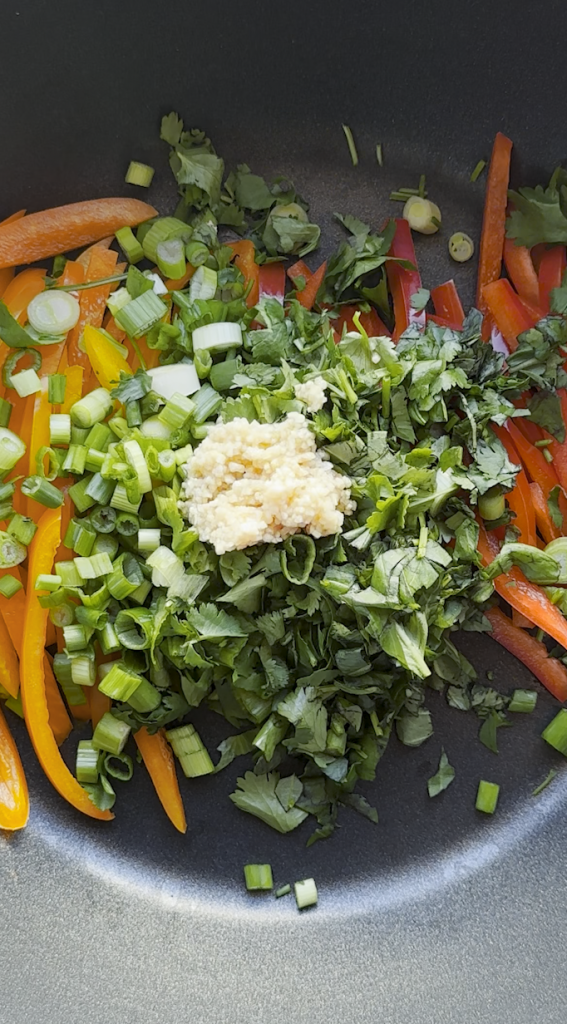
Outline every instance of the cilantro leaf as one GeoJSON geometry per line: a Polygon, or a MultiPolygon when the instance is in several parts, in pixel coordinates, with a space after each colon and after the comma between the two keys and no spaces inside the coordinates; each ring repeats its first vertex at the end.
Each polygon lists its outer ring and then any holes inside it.
{"type": "Polygon", "coordinates": [[[228,637],[242,637],[248,634],[236,619],[211,603],[207,603],[195,608],[190,609],[187,615],[187,621],[203,639],[212,640],[222,640],[228,637]]]}
{"type": "Polygon", "coordinates": [[[405,746],[416,747],[420,746],[432,735],[433,731],[430,712],[424,708],[420,708],[415,714],[408,713],[404,714],[397,719],[396,724],[396,731],[399,739],[405,746]]]}
{"type": "Polygon", "coordinates": [[[561,487],[557,484],[550,492],[547,499],[547,503],[550,514],[554,524],[559,530],[563,531],[563,515],[559,503],[559,495],[561,492],[561,487]]]}
{"type": "Polygon", "coordinates": [[[534,188],[521,188],[517,191],[509,191],[509,198],[514,207],[506,222],[506,236],[515,240],[516,244],[530,247],[542,243],[567,243],[567,218],[562,208],[567,200],[567,190],[563,184],[559,190],[552,182],[545,190],[541,185],[534,188]]]}
{"type": "Polygon", "coordinates": [[[427,784],[429,797],[434,797],[446,789],[452,782],[455,776],[455,770],[448,760],[447,754],[442,748],[438,769],[436,773],[429,779],[427,784]]]}
{"type": "Polygon", "coordinates": [[[494,710],[490,710],[489,714],[481,725],[478,736],[479,740],[490,750],[495,753],[498,753],[497,738],[497,731],[499,727],[507,726],[511,724],[503,715],[494,710]]]}
{"type": "Polygon", "coordinates": [[[160,138],[173,146],[177,145],[180,139],[183,128],[183,121],[174,111],[163,117],[161,123],[160,138]]]}
{"type": "Polygon", "coordinates": [[[562,444],[566,435],[560,400],[556,392],[546,391],[538,391],[529,399],[528,404],[532,420],[551,434],[562,444]]]}
{"type": "Polygon", "coordinates": [[[230,798],[237,807],[259,818],[282,834],[292,831],[300,825],[307,817],[307,812],[296,806],[285,809],[279,799],[276,790],[281,778],[277,772],[273,772],[263,775],[256,775],[252,772],[248,772],[242,777],[237,779],[237,788],[235,792],[230,794],[230,798]]]}

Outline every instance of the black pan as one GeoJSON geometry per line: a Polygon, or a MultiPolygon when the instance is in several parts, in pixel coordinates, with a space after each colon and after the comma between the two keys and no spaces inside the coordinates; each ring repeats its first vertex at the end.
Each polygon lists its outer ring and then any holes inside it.
{"type": "MultiPolygon", "coordinates": [[[[541,692],[536,714],[502,736],[498,758],[476,741],[477,721],[431,697],[436,734],[417,752],[392,744],[367,795],[380,811],[378,827],[345,810],[333,838],[306,850],[304,832],[281,837],[239,811],[226,799],[239,772],[238,762],[219,777],[197,780],[184,790],[190,828],[184,838],[167,825],[146,774],[138,770],[110,827],[79,818],[44,781],[22,729],[14,725],[30,782],[33,814],[25,834],[0,839],[0,1024],[77,1024],[148,1024],[189,1020],[199,1024],[329,1024],[430,1024],[563,1022],[567,988],[562,952],[567,936],[564,890],[566,773],[536,801],[530,791],[558,761],[538,737],[554,710],[552,698],[541,692]],[[290,900],[254,899],[243,892],[242,865],[250,861],[271,862],[278,882],[314,875],[320,892],[319,908],[300,916],[290,900]],[[424,782],[436,768],[442,743],[458,773],[453,787],[434,802],[428,799],[424,782]],[[483,821],[474,812],[474,793],[480,776],[501,783],[499,815],[483,821]]],[[[157,167],[150,200],[164,212],[174,209],[175,193],[164,144],[158,141],[159,117],[171,109],[207,130],[228,162],[248,162],[261,173],[291,175],[325,228],[328,247],[337,240],[332,211],[352,212],[376,227],[395,211],[387,193],[426,172],[430,193],[443,208],[445,235],[423,241],[417,251],[426,286],[454,276],[465,301],[473,299],[472,269],[450,265],[445,253],[448,230],[463,229],[478,240],[484,182],[469,183],[470,171],[489,152],[495,131],[503,130],[514,139],[514,183],[537,183],[567,154],[563,109],[567,83],[565,7],[557,0],[541,6],[512,0],[455,2],[267,2],[84,3],[4,0],[1,13],[0,214],[124,192],[123,174],[132,157],[157,167]],[[343,121],[355,132],[361,163],[353,169],[341,128],[343,121]],[[384,168],[377,168],[375,143],[383,144],[384,168]]],[[[502,689],[534,684],[528,673],[489,639],[464,633],[460,644],[483,678],[489,669],[502,689]]],[[[216,718],[201,723],[210,750],[221,740],[223,723],[216,718]]]]}

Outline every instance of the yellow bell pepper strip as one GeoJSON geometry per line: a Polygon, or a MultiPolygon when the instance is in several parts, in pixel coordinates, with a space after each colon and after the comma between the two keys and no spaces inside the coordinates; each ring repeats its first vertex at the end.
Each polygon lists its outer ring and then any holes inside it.
{"type": "Polygon", "coordinates": [[[132,370],[127,361],[109,340],[101,331],[87,324],[84,329],[83,340],[85,349],[100,386],[110,391],[116,386],[120,379],[120,372],[132,375],[132,370]]]}
{"type": "MultiPolygon", "coordinates": [[[[50,440],[50,433],[49,426],[51,407],[48,398],[48,384],[47,377],[42,377],[42,391],[34,395],[34,405],[32,426],[29,447],[26,454],[28,459],[27,474],[32,475],[36,473],[36,454],[43,447],[49,446],[50,440]]],[[[36,521],[45,509],[39,503],[28,497],[27,502],[27,515],[36,521]]]]}
{"type": "Polygon", "coordinates": [[[172,823],[179,832],[185,833],[187,828],[185,813],[179,787],[172,750],[165,736],[164,730],[160,730],[153,735],[149,734],[146,727],[142,727],[133,735],[163,808],[172,823]]]}
{"type": "Polygon", "coordinates": [[[38,759],[49,780],[62,797],[78,810],[91,817],[104,820],[111,820],[113,816],[109,811],[102,811],[98,809],[68,769],[60,754],[50,723],[45,686],[44,651],[48,610],[42,608],[37,599],[33,584],[38,575],[51,573],[55,553],[60,541],[61,513],[59,509],[45,511],[38,524],[38,529],[29,549],[29,584],[27,593],[23,648],[22,652],[21,693],[26,725],[38,759]]]}
{"type": "Polygon", "coordinates": [[[67,378],[65,396],[64,402],[61,405],[61,413],[69,413],[71,406],[82,397],[84,371],[82,366],[69,365],[64,372],[67,378]]]}
{"type": "MultiPolygon", "coordinates": [[[[8,599],[0,595],[0,614],[5,624],[14,647],[19,658],[21,659],[21,653],[25,604],[25,589],[20,589],[12,598],[8,599]]],[[[21,565],[11,569],[0,571],[0,576],[7,574],[14,576],[25,588],[26,580],[21,565]]]]}
{"type": "Polygon", "coordinates": [[[2,615],[0,613],[0,685],[12,698],[17,698],[19,690],[20,674],[18,657],[8,629],[2,615]]]}
{"type": "Polygon", "coordinates": [[[21,761],[14,741],[2,711],[0,709],[0,830],[4,829],[12,831],[23,828],[27,823],[29,815],[29,798],[27,785],[21,761]]]}
{"type": "Polygon", "coordinates": [[[44,656],[45,690],[49,719],[49,723],[58,746],[62,744],[72,730],[73,726],[53,672],[50,656],[45,651],[44,656]]]}

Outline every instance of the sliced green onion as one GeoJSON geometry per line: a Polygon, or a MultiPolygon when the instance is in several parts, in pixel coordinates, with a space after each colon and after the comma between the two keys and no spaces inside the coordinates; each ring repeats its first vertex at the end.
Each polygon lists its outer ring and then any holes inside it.
{"type": "Polygon", "coordinates": [[[137,513],[142,498],[136,502],[131,502],[128,497],[125,485],[118,483],[115,488],[110,502],[110,506],[122,512],[137,513]]]}
{"type": "Polygon", "coordinates": [[[114,560],[118,552],[119,546],[119,542],[117,538],[109,535],[97,535],[92,550],[92,555],[107,554],[112,561],[114,560]]]}
{"type": "Polygon", "coordinates": [[[191,301],[200,300],[209,300],[214,298],[217,290],[218,278],[217,271],[201,264],[197,269],[190,282],[189,291],[189,296],[191,301]]]}
{"type": "Polygon", "coordinates": [[[44,590],[50,592],[54,592],[58,590],[62,583],[61,576],[54,574],[39,574],[36,579],[34,587],[35,590],[44,590]]]}
{"type": "Polygon", "coordinates": [[[126,333],[130,338],[137,339],[144,335],[167,314],[167,307],[152,289],[143,293],[129,303],[115,314],[115,321],[126,333]]]}
{"type": "Polygon", "coordinates": [[[118,614],[114,624],[117,635],[123,647],[132,650],[144,650],[150,648],[153,637],[153,629],[154,613],[147,608],[141,608],[122,609],[118,614]]]}
{"type": "Polygon", "coordinates": [[[2,380],[5,386],[11,387],[11,377],[20,361],[26,359],[31,360],[31,365],[34,370],[40,370],[42,363],[42,354],[33,348],[19,348],[10,352],[7,357],[2,368],[2,380]]]}
{"type": "Polygon", "coordinates": [[[108,422],[109,427],[114,435],[121,439],[129,432],[129,429],[127,421],[125,417],[117,416],[113,416],[108,422]]]}
{"type": "Polygon", "coordinates": [[[516,689],[513,693],[508,709],[510,712],[523,713],[530,713],[534,711],[537,703],[538,696],[536,691],[530,690],[516,689]]]}
{"type": "Polygon", "coordinates": [[[49,419],[50,441],[50,445],[55,445],[64,446],[70,444],[71,432],[71,418],[69,414],[51,414],[49,419]]]}
{"type": "Polygon", "coordinates": [[[111,712],[106,712],[102,717],[96,727],[91,741],[93,746],[98,749],[103,750],[115,755],[121,754],[130,733],[130,726],[126,723],[114,717],[111,712]]]}
{"type": "Polygon", "coordinates": [[[113,662],[111,670],[99,684],[99,690],[114,700],[122,702],[127,702],[131,696],[142,683],[143,677],[138,674],[125,669],[122,662],[113,662]]]}
{"type": "Polygon", "coordinates": [[[8,427],[11,415],[13,408],[12,404],[5,398],[0,398],[0,427],[8,427]]]}
{"type": "Polygon", "coordinates": [[[161,696],[158,691],[149,681],[142,677],[141,683],[130,696],[128,702],[132,708],[142,714],[150,712],[156,709],[161,704],[161,696]]]}
{"type": "Polygon", "coordinates": [[[110,444],[113,439],[113,435],[109,426],[101,421],[93,425],[88,434],[85,440],[85,446],[89,449],[94,449],[106,453],[110,444]]]}
{"type": "MultiPolygon", "coordinates": [[[[155,446],[151,442],[145,451],[145,459],[147,467],[151,477],[159,477],[159,467],[158,452],[155,446]]],[[[144,444],[146,443],[146,439],[144,439],[144,444]]]]}
{"type": "Polygon", "coordinates": [[[150,581],[144,579],[142,583],[130,594],[130,599],[136,602],[142,606],[152,589],[152,585],[150,581]]]}
{"type": "Polygon", "coordinates": [[[169,441],[172,432],[170,428],[159,419],[158,415],[154,415],[145,420],[142,424],[140,429],[143,436],[149,439],[158,440],[169,441]]]}
{"type": "Polygon", "coordinates": [[[152,569],[152,581],[154,586],[167,587],[174,585],[185,572],[183,564],[180,558],[170,549],[164,546],[160,546],[147,558],[146,565],[152,569]]]}
{"type": "Polygon", "coordinates": [[[65,334],[77,325],[80,315],[80,308],[78,300],[69,292],[56,289],[48,289],[35,296],[27,306],[27,316],[30,324],[39,334],[52,335],[58,335],[65,334]]]}
{"type": "Polygon", "coordinates": [[[136,161],[131,161],[128,167],[125,177],[126,183],[146,188],[150,186],[155,172],[155,169],[149,165],[136,161]]]}
{"type": "Polygon", "coordinates": [[[548,448],[544,448],[542,453],[545,459],[548,463],[552,463],[553,461],[553,456],[551,452],[550,452],[548,448]]]}
{"type": "Polygon", "coordinates": [[[63,403],[65,399],[66,386],[67,380],[66,375],[57,373],[48,375],[48,400],[51,405],[59,405],[63,403]]]}
{"type": "Polygon", "coordinates": [[[101,553],[87,557],[79,556],[74,559],[77,570],[82,580],[87,580],[96,579],[105,575],[111,575],[113,571],[113,565],[107,553],[101,553]]]}
{"type": "Polygon", "coordinates": [[[101,757],[99,749],[93,746],[92,742],[87,740],[79,740],[76,758],[75,773],[78,781],[82,783],[96,783],[98,779],[100,758],[101,757]]]}
{"type": "Polygon", "coordinates": [[[157,246],[156,260],[158,268],[163,275],[167,278],[177,279],[183,276],[186,271],[186,263],[184,246],[182,240],[178,238],[175,238],[160,242],[157,246]]]}
{"type": "Polygon", "coordinates": [[[143,250],[140,243],[133,233],[131,228],[127,226],[116,231],[115,236],[125,256],[129,263],[134,264],[138,263],[144,256],[143,250]]]}
{"type": "Polygon", "coordinates": [[[101,468],[105,459],[105,453],[104,453],[93,448],[88,448],[85,461],[85,468],[88,472],[97,473],[101,468]]]}
{"type": "Polygon", "coordinates": [[[113,401],[109,393],[106,389],[101,387],[90,392],[78,401],[71,408],[70,413],[73,424],[83,428],[91,428],[94,424],[103,420],[107,417],[112,410],[113,406],[113,401]]]}
{"type": "Polygon", "coordinates": [[[242,346],[242,331],[239,323],[223,322],[207,324],[194,330],[192,334],[192,342],[194,351],[206,350],[212,353],[221,353],[233,348],[238,348],[242,346]]]}
{"type": "Polygon", "coordinates": [[[67,654],[63,652],[58,652],[53,659],[53,672],[59,684],[63,686],[65,684],[71,682],[71,660],[67,654]]]}
{"type": "Polygon", "coordinates": [[[156,550],[161,545],[161,533],[160,529],[140,529],[138,532],[138,550],[144,554],[150,553],[156,550]]]}
{"type": "Polygon", "coordinates": [[[287,895],[291,892],[291,887],[289,884],[285,884],[285,885],[279,888],[274,894],[276,898],[280,898],[287,895]]]}
{"type": "Polygon", "coordinates": [[[152,490],[152,485],[150,476],[142,450],[139,444],[135,439],[124,441],[123,446],[124,452],[129,465],[131,466],[136,476],[141,492],[146,493],[152,490]]]}
{"type": "Polygon", "coordinates": [[[96,504],[96,499],[93,498],[86,492],[92,479],[92,475],[87,475],[70,487],[68,493],[76,508],[80,512],[84,512],[96,504]]]}
{"type": "Polygon", "coordinates": [[[39,476],[35,475],[23,480],[21,484],[21,491],[24,496],[29,497],[48,508],[56,508],[62,506],[64,498],[61,491],[47,480],[39,476]]]}
{"type": "Polygon", "coordinates": [[[176,394],[180,394],[186,397],[199,390],[201,383],[192,362],[182,362],[174,364],[152,368],[147,371],[152,381],[152,388],[155,393],[166,400],[170,399],[176,394]]]}
{"type": "Polygon", "coordinates": [[[158,453],[158,461],[159,467],[158,474],[160,478],[166,482],[172,480],[175,474],[177,466],[177,461],[174,452],[168,449],[158,453]]]}
{"type": "Polygon", "coordinates": [[[102,629],[108,620],[108,613],[101,608],[93,607],[85,607],[81,605],[76,607],[76,620],[90,631],[102,629]]]}
{"type": "Polygon", "coordinates": [[[480,159],[476,165],[470,176],[470,181],[474,183],[478,178],[486,166],[486,160],[480,159]]]}
{"type": "Polygon", "coordinates": [[[6,575],[0,578],[0,594],[8,600],[12,598],[23,586],[19,580],[10,575],[6,575]]]}
{"type": "Polygon", "coordinates": [[[97,631],[97,635],[101,650],[104,655],[106,655],[117,652],[122,648],[112,623],[107,622],[101,630],[97,631]]]}
{"type": "Polygon", "coordinates": [[[222,398],[209,384],[204,384],[199,391],[195,395],[193,399],[195,406],[192,416],[193,423],[196,425],[204,424],[206,420],[213,416],[222,404],[222,398]]]}
{"type": "Polygon", "coordinates": [[[449,237],[448,246],[450,257],[457,262],[466,262],[471,259],[474,253],[474,243],[470,236],[462,232],[456,232],[449,237]]]}
{"type": "Polygon", "coordinates": [[[552,747],[567,757],[567,709],[562,709],[551,721],[542,734],[543,739],[552,747]]]}
{"type": "Polygon", "coordinates": [[[37,530],[37,525],[31,518],[24,516],[17,512],[11,520],[7,529],[8,534],[21,544],[27,547],[31,542],[37,530]]]}
{"type": "Polygon", "coordinates": [[[125,307],[125,306],[132,301],[132,297],[126,287],[121,287],[110,295],[107,300],[107,306],[113,316],[115,316],[117,312],[125,307]]]}
{"type": "Polygon", "coordinates": [[[64,471],[74,475],[80,475],[84,472],[86,459],[87,449],[82,445],[74,444],[70,444],[62,467],[64,471]]]}
{"type": "Polygon", "coordinates": [[[22,440],[14,433],[6,427],[0,427],[0,475],[3,475],[13,468],[26,451],[26,446],[22,440]]]}
{"type": "Polygon", "coordinates": [[[51,482],[61,475],[63,475],[62,466],[65,456],[65,452],[59,449],[57,450],[51,447],[43,446],[37,452],[35,457],[36,465],[36,473],[51,482]],[[49,458],[47,468],[45,466],[45,457],[49,458]]]}
{"type": "Polygon", "coordinates": [[[131,400],[125,405],[127,423],[130,428],[138,426],[142,423],[142,419],[140,402],[136,400],[131,400]]]}
{"type": "Polygon", "coordinates": [[[439,207],[434,203],[420,196],[412,196],[406,201],[402,215],[405,220],[409,223],[411,229],[423,234],[433,234],[439,229],[441,222],[441,213],[439,207]]]}
{"type": "Polygon", "coordinates": [[[208,752],[204,746],[200,737],[192,724],[187,724],[165,732],[175,754],[178,758],[185,776],[189,778],[202,776],[214,772],[214,766],[208,752]]]}
{"type": "Polygon", "coordinates": [[[267,891],[273,889],[273,881],[272,870],[270,864],[248,864],[244,866],[244,874],[246,887],[248,891],[267,891]]]}
{"type": "MultiPolygon", "coordinates": [[[[97,589],[89,593],[85,592],[85,590],[81,590],[80,595],[84,608],[91,608],[99,610],[106,609],[110,602],[110,595],[105,581],[106,576],[99,585],[97,589]]],[[[80,615],[77,614],[78,621],[81,621],[80,615]]],[[[76,610],[79,614],[79,609],[76,610]]]]}
{"type": "Polygon", "coordinates": [[[316,905],[318,901],[318,893],[314,878],[310,878],[294,883],[294,890],[297,906],[299,910],[316,905]]]}
{"type": "Polygon", "coordinates": [[[210,256],[209,250],[203,242],[195,240],[188,243],[185,248],[185,255],[190,265],[196,268],[204,264],[210,256]]]}
{"type": "Polygon", "coordinates": [[[133,775],[133,762],[131,757],[126,754],[117,755],[107,754],[104,760],[105,771],[114,778],[124,781],[129,781],[133,775]]]}
{"type": "Polygon", "coordinates": [[[71,440],[70,438],[72,444],[84,445],[86,448],[85,442],[89,432],[89,428],[80,427],[72,423],[71,428],[71,440]]]}
{"type": "Polygon", "coordinates": [[[109,506],[105,506],[98,509],[91,513],[89,519],[91,524],[97,533],[107,534],[113,532],[116,522],[117,515],[115,510],[109,506]]]}
{"type": "Polygon", "coordinates": [[[4,503],[12,498],[15,492],[15,481],[0,481],[0,502],[4,503]]]}
{"type": "Polygon", "coordinates": [[[121,536],[128,537],[133,537],[137,532],[139,528],[139,519],[137,515],[127,512],[122,512],[117,515],[116,522],[116,530],[121,536]]]}
{"type": "Polygon", "coordinates": [[[186,223],[174,217],[164,217],[156,219],[152,222],[149,228],[144,234],[143,238],[140,237],[140,228],[138,228],[138,236],[143,247],[144,253],[146,257],[155,263],[157,259],[157,247],[162,242],[174,238],[181,238],[185,241],[189,240],[192,233],[192,228],[186,223]]]}
{"type": "Polygon", "coordinates": [[[143,572],[138,562],[132,555],[125,553],[118,558],[113,565],[112,572],[107,578],[106,582],[109,592],[115,599],[120,601],[131,595],[144,580],[143,572]]]}
{"type": "Polygon", "coordinates": [[[81,586],[82,581],[74,561],[70,560],[63,560],[55,563],[55,573],[61,577],[62,586],[72,588],[81,586]]]}
{"type": "Polygon", "coordinates": [[[342,127],[347,143],[351,159],[353,166],[357,166],[359,161],[358,155],[352,132],[349,126],[343,123],[342,127]]]}
{"type": "Polygon", "coordinates": [[[64,545],[74,551],[80,556],[87,556],[91,554],[96,534],[95,530],[89,520],[83,519],[72,518],[69,522],[64,538],[64,545]]]}
{"type": "Polygon", "coordinates": [[[28,368],[10,377],[10,386],[14,388],[20,398],[24,398],[41,391],[42,386],[41,381],[34,369],[28,368]]]}
{"type": "Polygon", "coordinates": [[[477,810],[487,814],[493,814],[496,809],[500,788],[498,784],[481,780],[479,783],[475,805],[477,810]]]}
{"type": "Polygon", "coordinates": [[[96,682],[96,664],[94,658],[87,653],[81,652],[71,660],[71,674],[73,683],[78,686],[94,686],[96,682]]]}
{"type": "Polygon", "coordinates": [[[110,500],[114,490],[114,485],[112,480],[105,480],[102,476],[100,472],[95,472],[90,479],[85,489],[85,495],[92,499],[98,504],[105,505],[110,500]]]}
{"type": "MultiPolygon", "coordinates": [[[[74,622],[76,605],[64,601],[61,603],[49,606],[49,616],[54,625],[59,628],[70,625],[74,622]]],[[[54,593],[38,597],[40,604],[44,605],[47,598],[59,598],[59,590],[54,593]]]]}
{"type": "Polygon", "coordinates": [[[62,627],[66,647],[69,653],[82,650],[87,646],[90,638],[84,626],[80,624],[76,623],[62,627]]]}
{"type": "Polygon", "coordinates": [[[165,425],[172,431],[174,431],[182,427],[188,420],[195,408],[195,402],[188,398],[176,393],[168,400],[163,408],[158,415],[159,421],[165,425]]]}

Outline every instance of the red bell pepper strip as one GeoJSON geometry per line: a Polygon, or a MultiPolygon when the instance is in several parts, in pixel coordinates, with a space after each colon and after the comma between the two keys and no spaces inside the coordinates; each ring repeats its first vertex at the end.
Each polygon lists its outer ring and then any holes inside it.
{"type": "Polygon", "coordinates": [[[299,260],[287,268],[287,274],[294,284],[296,283],[297,279],[301,277],[307,282],[311,279],[312,273],[303,260],[299,260]]]}
{"type": "MultiPolygon", "coordinates": [[[[552,603],[543,589],[527,580],[523,573],[513,566],[508,572],[500,574],[493,580],[496,591],[503,599],[533,622],[536,627],[541,629],[567,649],[567,621],[557,607],[552,603]]],[[[499,550],[498,539],[487,534],[483,523],[479,520],[479,535],[478,548],[483,564],[487,566],[494,560],[499,550]]]]}
{"type": "Polygon", "coordinates": [[[316,300],[317,294],[322,284],[326,271],[327,261],[324,261],[312,275],[305,285],[305,288],[297,293],[297,298],[300,304],[307,310],[311,310],[316,300]]]}
{"type": "Polygon", "coordinates": [[[260,268],[255,261],[255,248],[253,243],[249,240],[243,240],[229,243],[229,247],[235,256],[235,264],[243,276],[246,286],[251,282],[251,288],[247,296],[246,301],[248,308],[256,306],[259,298],[259,278],[260,268]]]}
{"type": "MultiPolygon", "coordinates": [[[[544,439],[543,429],[539,425],[535,423],[528,417],[518,417],[513,420],[514,424],[524,437],[534,446],[536,442],[544,439]]],[[[517,408],[525,408],[525,401],[520,402],[514,402],[517,408]]]]}
{"type": "Polygon", "coordinates": [[[539,306],[540,305],[535,305],[522,298],[520,301],[527,313],[531,318],[534,324],[541,320],[545,314],[539,306]]]}
{"type": "Polygon", "coordinates": [[[64,799],[77,809],[94,818],[111,821],[113,815],[108,811],[102,811],[98,809],[68,769],[60,754],[50,724],[45,688],[44,651],[48,610],[41,607],[34,589],[34,581],[40,573],[51,573],[55,553],[60,541],[60,508],[44,512],[39,522],[38,529],[29,549],[29,584],[27,591],[21,671],[21,694],[26,725],[37,756],[49,780],[64,799]]]}
{"type": "Polygon", "coordinates": [[[560,287],[567,264],[565,246],[553,246],[542,253],[538,274],[539,286],[539,296],[538,303],[544,314],[550,313],[550,294],[552,289],[560,287]]]}
{"type": "Polygon", "coordinates": [[[561,531],[555,524],[552,518],[541,486],[536,482],[532,482],[528,485],[530,490],[532,503],[535,513],[537,527],[546,544],[562,536],[561,531]]]}
{"type": "MultiPolygon", "coordinates": [[[[536,517],[531,498],[528,481],[524,469],[519,469],[513,489],[505,495],[507,501],[510,508],[515,514],[514,525],[520,530],[520,542],[535,546],[537,541],[536,532],[536,517]]],[[[504,428],[493,424],[492,427],[494,432],[506,449],[509,459],[516,465],[521,466],[521,460],[509,434],[504,428]]]]}
{"type": "Polygon", "coordinates": [[[488,308],[510,351],[514,351],[518,346],[517,336],[532,327],[536,321],[527,311],[521,300],[512,288],[509,281],[505,279],[500,279],[484,286],[482,293],[486,309],[488,308]]]}
{"type": "MultiPolygon", "coordinates": [[[[538,274],[541,261],[543,255],[547,249],[547,243],[539,243],[531,248],[530,253],[536,274],[537,272],[538,274]]],[[[538,292],[539,290],[539,284],[538,286],[538,292]]]]}
{"type": "Polygon", "coordinates": [[[16,746],[3,713],[0,708],[0,830],[4,829],[12,831],[23,828],[27,823],[29,815],[29,796],[23,767],[16,746]]]}
{"type": "MultiPolygon", "coordinates": [[[[362,327],[370,337],[390,337],[390,333],[375,309],[371,308],[369,312],[360,312],[360,323],[362,327]]],[[[358,309],[353,305],[340,306],[337,318],[332,320],[332,326],[334,330],[336,341],[340,340],[343,332],[343,327],[346,325],[347,332],[353,332],[357,330],[353,318],[358,309]]]]}
{"type": "Polygon", "coordinates": [[[539,284],[537,274],[532,261],[530,250],[523,246],[519,246],[511,239],[505,239],[503,253],[507,272],[518,294],[522,299],[534,306],[539,306],[539,284]]]}
{"type": "MultiPolygon", "coordinates": [[[[421,288],[421,278],[418,270],[407,270],[392,260],[388,260],[385,265],[389,288],[392,296],[395,324],[393,338],[396,342],[409,325],[412,319],[411,297],[421,288]]],[[[390,256],[410,261],[416,267],[416,259],[411,230],[407,221],[402,218],[396,218],[396,230],[389,253],[390,256]]]]}
{"type": "Polygon", "coordinates": [[[461,327],[464,320],[464,311],[453,279],[438,286],[431,291],[431,298],[433,302],[436,315],[461,327]]]}
{"type": "MultiPolygon", "coordinates": [[[[505,225],[512,141],[501,133],[496,134],[488,173],[482,229],[479,253],[479,264],[477,286],[477,306],[485,315],[488,311],[488,306],[484,291],[486,286],[496,281],[500,276],[505,233],[505,225]]],[[[485,329],[486,338],[490,336],[489,324],[485,329]]]]}
{"type": "Polygon", "coordinates": [[[285,293],[285,268],[282,262],[264,263],[259,269],[259,299],[266,298],[274,298],[283,305],[285,293]]]}
{"type": "MultiPolygon", "coordinates": [[[[508,419],[506,428],[510,435],[517,451],[531,481],[536,482],[540,485],[546,499],[552,489],[558,485],[559,481],[555,468],[554,463],[548,463],[540,448],[536,448],[524,435],[514,420],[508,419]]],[[[518,422],[525,426],[525,420],[518,418],[518,422]]]]}
{"type": "MultiPolygon", "coordinates": [[[[547,438],[551,440],[548,450],[551,453],[553,460],[552,464],[563,490],[567,492],[567,438],[562,444],[548,434],[546,434],[547,438]]],[[[564,423],[567,424],[567,391],[563,388],[559,388],[557,394],[561,403],[561,409],[564,423]]]]}
{"type": "Polygon", "coordinates": [[[143,727],[134,734],[134,738],[164,810],[172,823],[179,832],[185,833],[187,827],[185,813],[179,787],[172,750],[167,740],[163,729],[152,735],[148,733],[147,728],[143,727]]]}
{"type": "Polygon", "coordinates": [[[492,637],[526,666],[554,697],[563,702],[567,699],[567,669],[558,659],[550,657],[544,643],[515,626],[499,607],[494,607],[487,610],[485,614],[492,626],[492,637]]]}
{"type": "Polygon", "coordinates": [[[462,320],[461,323],[435,314],[427,314],[427,322],[435,323],[436,325],[458,331],[462,330],[462,320]]]}

